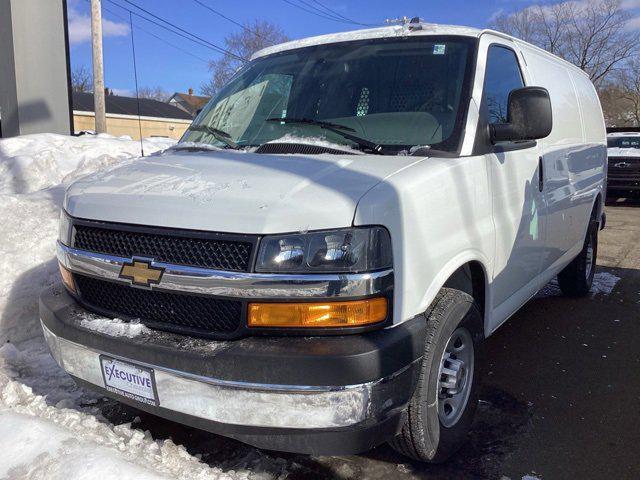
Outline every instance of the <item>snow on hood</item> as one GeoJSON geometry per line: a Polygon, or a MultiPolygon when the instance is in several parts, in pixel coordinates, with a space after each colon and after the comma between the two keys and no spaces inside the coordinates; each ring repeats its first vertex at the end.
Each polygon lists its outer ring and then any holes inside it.
{"type": "Polygon", "coordinates": [[[607,152],[609,157],[636,157],[640,158],[640,149],[636,148],[622,148],[616,147],[614,148],[608,148],[607,152]]]}
{"type": "Polygon", "coordinates": [[[291,134],[287,134],[279,138],[268,142],[266,144],[281,143],[289,143],[309,145],[310,146],[323,147],[341,151],[349,154],[360,155],[366,155],[361,151],[344,144],[335,143],[328,140],[324,137],[302,137],[291,134]]]}
{"type": "Polygon", "coordinates": [[[170,152],[162,155],[141,159],[118,168],[83,178],[71,185],[66,194],[65,206],[70,215],[81,218],[124,223],[226,232],[263,234],[346,227],[351,225],[358,200],[371,188],[395,172],[419,160],[414,157],[396,157],[369,155],[269,155],[232,151],[208,152],[170,152]]]}

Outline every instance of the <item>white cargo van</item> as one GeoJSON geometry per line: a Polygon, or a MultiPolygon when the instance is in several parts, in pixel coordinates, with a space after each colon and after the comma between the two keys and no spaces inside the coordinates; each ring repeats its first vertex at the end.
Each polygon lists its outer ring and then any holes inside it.
{"type": "Polygon", "coordinates": [[[262,50],[212,99],[174,149],[78,180],[66,192],[57,252],[66,290],[48,290],[41,296],[41,320],[53,356],[78,383],[146,411],[264,448],[319,454],[345,454],[365,451],[387,441],[406,455],[424,461],[443,461],[464,442],[477,404],[482,342],[556,275],[562,291],[571,296],[587,295],[595,272],[598,230],[603,224],[606,153],[605,124],[596,91],[584,72],[540,49],[497,32],[412,22],[408,24],[298,40],[262,50]],[[142,322],[148,328],[126,329],[113,319],[142,322]]]}

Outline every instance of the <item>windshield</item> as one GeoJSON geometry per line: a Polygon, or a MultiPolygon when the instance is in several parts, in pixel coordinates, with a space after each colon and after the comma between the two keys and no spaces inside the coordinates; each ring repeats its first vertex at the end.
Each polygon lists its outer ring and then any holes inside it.
{"type": "Polygon", "coordinates": [[[640,135],[638,136],[627,136],[611,137],[607,139],[608,148],[633,148],[640,149],[640,135]]]}
{"type": "Polygon", "coordinates": [[[229,149],[230,142],[240,148],[260,145],[286,136],[288,142],[300,137],[322,138],[326,141],[376,153],[395,154],[415,146],[425,146],[451,152],[458,150],[469,96],[470,74],[475,42],[470,38],[448,36],[444,37],[391,38],[315,46],[284,52],[255,60],[242,69],[206,106],[182,138],[180,142],[206,143],[229,149]]]}

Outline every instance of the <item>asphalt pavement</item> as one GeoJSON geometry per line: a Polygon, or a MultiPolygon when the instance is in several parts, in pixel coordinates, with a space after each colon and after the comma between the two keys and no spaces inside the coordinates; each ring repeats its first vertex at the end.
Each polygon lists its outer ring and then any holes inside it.
{"type": "Polygon", "coordinates": [[[565,298],[552,286],[528,303],[487,341],[487,363],[478,414],[468,442],[456,456],[444,465],[425,465],[407,460],[385,445],[360,456],[314,457],[258,450],[235,441],[176,424],[109,401],[103,405],[103,414],[113,422],[120,423],[135,420],[135,425],[158,438],[172,438],[213,466],[236,471],[248,468],[270,477],[293,479],[476,479],[640,479],[640,199],[612,198],[607,207],[608,227],[600,233],[597,273],[605,286],[615,285],[610,293],[606,291],[581,299],[565,298]]]}

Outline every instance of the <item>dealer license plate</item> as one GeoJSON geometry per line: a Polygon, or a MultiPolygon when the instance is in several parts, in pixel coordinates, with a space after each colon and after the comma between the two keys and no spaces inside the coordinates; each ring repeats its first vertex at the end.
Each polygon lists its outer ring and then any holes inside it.
{"type": "Polygon", "coordinates": [[[157,394],[153,369],[148,368],[125,362],[102,355],[100,358],[101,368],[106,390],[149,405],[158,406],[157,394]]]}

